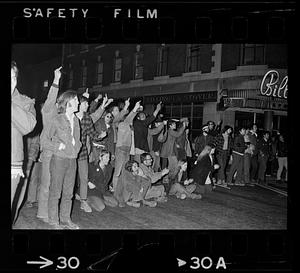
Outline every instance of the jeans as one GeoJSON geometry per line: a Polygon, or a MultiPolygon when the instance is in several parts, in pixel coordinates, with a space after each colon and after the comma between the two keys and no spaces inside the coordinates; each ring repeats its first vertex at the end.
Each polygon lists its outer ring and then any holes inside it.
{"type": "Polygon", "coordinates": [[[165,191],[164,186],[162,185],[158,185],[156,186],[151,186],[148,190],[145,196],[145,199],[155,198],[159,198],[159,197],[163,196],[163,195],[165,191]]]}
{"type": "Polygon", "coordinates": [[[37,217],[44,218],[48,218],[48,200],[49,196],[50,178],[50,162],[52,157],[52,153],[47,151],[43,151],[41,155],[42,164],[41,175],[41,181],[39,190],[38,195],[38,206],[37,217]]]}
{"type": "Polygon", "coordinates": [[[12,207],[16,191],[18,185],[20,181],[21,176],[20,178],[19,174],[16,178],[11,178],[11,207],[12,207]]]}
{"type": "Polygon", "coordinates": [[[118,202],[113,196],[109,195],[103,195],[103,199],[97,196],[89,196],[87,200],[88,204],[97,211],[100,212],[106,207],[104,206],[116,207],[118,204],[118,202]]]}
{"type": "Polygon", "coordinates": [[[112,181],[114,193],[116,198],[118,201],[122,201],[121,194],[122,190],[122,186],[119,182],[120,179],[121,181],[121,173],[127,161],[129,161],[130,155],[130,148],[127,150],[123,150],[118,147],[116,147],[115,160],[115,168],[113,176],[113,181],[112,181]],[[119,183],[120,184],[118,187],[117,186],[119,183]]]}
{"type": "Polygon", "coordinates": [[[232,183],[232,180],[235,172],[237,172],[236,176],[235,183],[242,183],[243,181],[243,174],[244,160],[244,156],[233,153],[233,161],[229,172],[228,179],[228,183],[232,183]]]}
{"type": "Polygon", "coordinates": [[[50,172],[51,180],[49,194],[48,211],[49,219],[49,223],[59,223],[59,218],[61,222],[66,222],[70,220],[71,209],[72,205],[72,201],[76,172],[76,159],[63,158],[53,155],[50,164],[50,172]],[[59,212],[59,200],[61,197],[60,208],[59,212]]]}
{"type": "Polygon", "coordinates": [[[40,186],[41,179],[41,175],[42,163],[40,162],[34,162],[33,168],[31,174],[29,178],[29,183],[28,187],[27,200],[29,202],[36,202],[38,199],[38,194],[40,186]]]}
{"type": "Polygon", "coordinates": [[[245,153],[244,156],[244,179],[245,183],[249,183],[251,182],[250,179],[250,172],[251,158],[251,154],[247,153],[245,153]]]}
{"type": "Polygon", "coordinates": [[[251,156],[250,169],[250,178],[251,180],[255,180],[257,179],[258,163],[258,157],[257,155],[253,155],[251,156]]]}
{"type": "Polygon", "coordinates": [[[266,167],[267,169],[268,156],[260,156],[259,154],[258,159],[258,179],[262,181],[266,180],[265,179],[266,167]]]}
{"type": "Polygon", "coordinates": [[[226,170],[228,162],[229,157],[229,153],[226,151],[221,151],[223,152],[218,152],[217,156],[216,154],[217,161],[220,167],[218,171],[218,180],[225,181],[226,179],[226,170]]]}
{"type": "Polygon", "coordinates": [[[81,200],[86,200],[87,198],[88,180],[88,162],[85,158],[84,160],[79,160],[77,161],[78,165],[78,171],[80,182],[80,187],[79,185],[80,191],[80,196],[81,200]]]}
{"type": "Polygon", "coordinates": [[[278,157],[278,163],[279,167],[277,171],[277,180],[280,180],[281,178],[281,176],[284,166],[286,170],[285,179],[286,180],[287,180],[288,174],[287,161],[287,157],[278,157]]]}

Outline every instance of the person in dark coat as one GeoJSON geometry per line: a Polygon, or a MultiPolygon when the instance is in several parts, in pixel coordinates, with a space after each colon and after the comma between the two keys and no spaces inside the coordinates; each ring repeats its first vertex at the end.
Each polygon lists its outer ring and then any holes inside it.
{"type": "Polygon", "coordinates": [[[204,194],[212,191],[212,175],[215,170],[219,168],[219,165],[214,163],[213,155],[215,151],[215,147],[214,144],[208,144],[210,145],[206,145],[198,157],[192,170],[191,169],[191,174],[190,176],[196,184],[197,187],[194,193],[199,193],[203,195],[204,194]]]}
{"type": "Polygon", "coordinates": [[[267,163],[271,153],[271,143],[269,140],[270,136],[270,132],[269,131],[265,131],[263,134],[263,138],[259,140],[257,145],[258,155],[258,183],[261,184],[265,184],[265,176],[267,165],[267,163]]]}

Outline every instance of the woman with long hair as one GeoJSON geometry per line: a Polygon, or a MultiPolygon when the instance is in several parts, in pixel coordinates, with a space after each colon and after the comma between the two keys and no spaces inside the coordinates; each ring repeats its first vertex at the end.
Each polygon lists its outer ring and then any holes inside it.
{"type": "Polygon", "coordinates": [[[212,190],[212,174],[215,170],[219,168],[219,164],[214,164],[214,160],[213,155],[215,150],[215,146],[213,144],[209,144],[208,146],[207,144],[199,155],[195,163],[190,176],[193,179],[197,186],[196,190],[193,192],[198,193],[204,194],[207,192],[211,192],[212,190]]]}

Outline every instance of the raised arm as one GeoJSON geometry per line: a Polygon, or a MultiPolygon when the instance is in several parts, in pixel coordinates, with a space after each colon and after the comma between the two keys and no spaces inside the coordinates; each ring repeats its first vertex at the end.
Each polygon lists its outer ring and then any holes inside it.
{"type": "Polygon", "coordinates": [[[164,121],[163,123],[158,126],[159,127],[153,128],[149,128],[148,131],[150,135],[155,135],[161,132],[164,127],[165,123],[164,125],[164,121]]]}
{"type": "Polygon", "coordinates": [[[108,99],[107,94],[103,99],[101,106],[99,107],[98,108],[95,112],[90,114],[91,117],[94,123],[103,115],[105,108],[113,101],[112,97],[111,99],[108,99]]]}
{"type": "Polygon", "coordinates": [[[184,122],[183,125],[178,131],[170,130],[168,131],[170,135],[176,138],[180,137],[183,133],[186,127],[186,125],[184,122]]]}
{"type": "Polygon", "coordinates": [[[120,111],[118,115],[114,117],[113,122],[113,123],[117,123],[121,121],[128,112],[128,108],[130,104],[130,98],[129,98],[125,101],[125,105],[124,108],[120,111]]]}
{"type": "Polygon", "coordinates": [[[140,105],[140,101],[138,101],[135,105],[133,109],[127,116],[124,121],[126,123],[132,124],[133,120],[137,113],[138,108],[139,110],[140,105]]]}
{"type": "Polygon", "coordinates": [[[47,98],[42,109],[42,112],[47,113],[52,111],[55,106],[56,108],[55,104],[56,102],[59,89],[59,83],[61,76],[61,71],[62,66],[61,66],[54,71],[54,79],[47,96],[47,98]]]}

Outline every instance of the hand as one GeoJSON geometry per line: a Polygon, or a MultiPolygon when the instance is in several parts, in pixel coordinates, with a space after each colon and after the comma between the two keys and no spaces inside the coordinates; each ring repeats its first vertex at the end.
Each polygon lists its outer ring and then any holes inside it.
{"type": "Polygon", "coordinates": [[[104,107],[106,107],[111,103],[113,102],[113,98],[111,98],[107,100],[107,102],[104,107]]]}
{"type": "Polygon", "coordinates": [[[106,131],[102,131],[99,136],[100,139],[102,139],[106,137],[107,136],[107,132],[106,131]]]}
{"type": "Polygon", "coordinates": [[[157,156],[159,156],[159,152],[155,152],[153,153],[157,156]]]}
{"type": "Polygon", "coordinates": [[[103,97],[102,94],[99,94],[95,100],[97,102],[103,97]]]}
{"type": "Polygon", "coordinates": [[[64,143],[60,143],[58,150],[64,150],[66,147],[64,143]]]}
{"type": "Polygon", "coordinates": [[[214,169],[219,169],[221,167],[217,164],[214,164],[214,169]]]}
{"type": "Polygon", "coordinates": [[[167,120],[164,120],[163,123],[165,125],[167,125],[167,120]]]}
{"type": "Polygon", "coordinates": [[[127,109],[129,107],[130,103],[130,98],[128,98],[125,102],[125,108],[127,109]]]}
{"type": "Polygon", "coordinates": [[[87,98],[89,98],[90,94],[88,92],[88,88],[86,88],[86,91],[81,95],[87,98]]]}
{"type": "Polygon", "coordinates": [[[63,68],[62,67],[61,65],[60,67],[54,70],[54,82],[58,83],[61,77],[61,71],[59,71],[63,68]]]}
{"type": "Polygon", "coordinates": [[[115,160],[115,155],[111,155],[111,161],[115,160]]]}
{"type": "Polygon", "coordinates": [[[221,125],[222,121],[223,120],[219,120],[217,124],[217,125],[221,125]]]}
{"type": "Polygon", "coordinates": [[[156,107],[156,111],[160,111],[161,110],[161,106],[162,102],[158,103],[156,107]]]}
{"type": "Polygon", "coordinates": [[[138,112],[137,111],[140,107],[140,105],[141,101],[138,101],[138,103],[137,101],[133,110],[134,112],[138,112]]]}
{"type": "Polygon", "coordinates": [[[169,169],[166,169],[166,168],[162,170],[162,176],[163,176],[169,173],[169,169]]]}
{"type": "Polygon", "coordinates": [[[11,169],[11,178],[15,178],[14,179],[18,177],[19,176],[24,177],[24,174],[22,169],[21,168],[19,169],[13,169],[15,168],[11,169]]]}
{"type": "Polygon", "coordinates": [[[102,104],[102,108],[105,108],[105,106],[108,100],[107,94],[105,94],[105,96],[103,98],[102,104]]]}

